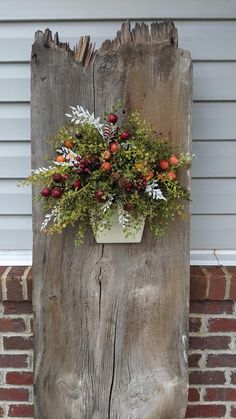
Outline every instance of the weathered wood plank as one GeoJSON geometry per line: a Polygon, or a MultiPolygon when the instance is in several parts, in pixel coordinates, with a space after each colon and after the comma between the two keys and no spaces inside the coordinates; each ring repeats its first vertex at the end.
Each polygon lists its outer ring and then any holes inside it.
{"type": "MultiPolygon", "coordinates": [[[[189,257],[189,217],[172,224],[166,237],[161,241],[154,240],[146,230],[142,243],[131,245],[116,244],[110,245],[97,245],[89,231],[83,245],[79,248],[73,247],[74,233],[71,228],[59,236],[45,238],[38,230],[42,215],[39,205],[34,204],[34,246],[33,255],[34,275],[35,347],[35,369],[36,419],[132,419],[184,419],[187,400],[187,352],[189,257]]],[[[32,64],[32,162],[34,168],[42,163],[42,158],[49,151],[45,140],[64,120],[64,114],[68,105],[80,103],[100,116],[120,98],[127,112],[138,107],[144,116],[152,119],[156,128],[166,132],[171,131],[171,141],[189,151],[191,116],[191,59],[189,54],[177,48],[177,32],[172,22],[161,24],[153,24],[151,34],[143,23],[130,32],[128,24],[123,25],[121,31],[113,41],[106,41],[88,64],[86,55],[81,59],[81,48],[75,52],[79,62],[75,62],[74,55],[67,46],[52,42],[50,33],[38,33],[33,47],[32,64]],[[87,64],[86,70],[81,63],[87,64]]],[[[187,175],[184,180],[187,185],[190,179],[187,175]]]]}

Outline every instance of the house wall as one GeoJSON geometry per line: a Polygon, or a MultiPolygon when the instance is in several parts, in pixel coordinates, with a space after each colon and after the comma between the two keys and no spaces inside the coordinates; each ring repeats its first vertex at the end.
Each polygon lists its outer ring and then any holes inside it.
{"type": "Polygon", "coordinates": [[[193,260],[205,263],[235,263],[236,210],[236,54],[235,42],[236,36],[236,2],[232,0],[207,0],[203,3],[197,0],[161,0],[108,2],[108,0],[83,2],[76,0],[42,1],[37,3],[26,0],[9,0],[0,4],[0,155],[2,156],[0,168],[0,251],[3,258],[8,256],[3,251],[8,250],[23,255],[30,254],[32,243],[31,214],[31,194],[29,188],[17,188],[18,181],[30,173],[30,52],[35,30],[49,28],[54,32],[58,30],[61,40],[69,41],[72,47],[82,34],[89,34],[98,47],[105,38],[112,38],[124,19],[130,18],[132,22],[143,19],[150,23],[153,19],[173,17],[179,32],[179,47],[190,50],[193,58],[194,77],[193,94],[193,152],[197,155],[193,163],[191,244],[193,260]]]}

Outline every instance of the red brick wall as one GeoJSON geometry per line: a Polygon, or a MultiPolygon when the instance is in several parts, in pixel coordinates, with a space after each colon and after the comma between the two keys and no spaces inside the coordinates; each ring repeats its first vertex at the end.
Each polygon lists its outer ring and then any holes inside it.
{"type": "MultiPolygon", "coordinates": [[[[191,288],[189,354],[189,378],[190,382],[189,395],[189,403],[186,418],[236,418],[236,304],[236,267],[191,267],[191,288]]],[[[32,377],[32,308],[31,304],[32,294],[32,275],[30,267],[0,267],[1,284],[0,289],[1,310],[0,315],[0,329],[1,333],[0,346],[0,417],[9,418],[33,418],[32,377]]]]}
{"type": "Polygon", "coordinates": [[[20,418],[24,417],[33,418],[32,370],[33,354],[32,347],[33,343],[32,324],[32,276],[30,267],[0,267],[1,286],[0,287],[0,299],[1,303],[0,314],[0,409],[0,417],[9,418],[20,418]]]}

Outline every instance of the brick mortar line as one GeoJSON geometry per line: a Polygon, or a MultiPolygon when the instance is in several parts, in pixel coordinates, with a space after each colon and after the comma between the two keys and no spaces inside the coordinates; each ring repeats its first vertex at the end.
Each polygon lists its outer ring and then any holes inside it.
{"type": "Polygon", "coordinates": [[[29,273],[31,269],[31,266],[28,266],[25,270],[21,278],[22,278],[22,292],[23,298],[24,300],[28,300],[28,295],[27,282],[27,278],[29,273]]]}
{"type": "MultiPolygon", "coordinates": [[[[0,385],[1,390],[2,388],[7,389],[24,389],[29,390],[32,394],[32,390],[33,386],[28,384],[13,384],[3,383],[5,384],[0,385]]],[[[1,401],[2,403],[2,400],[1,401]]]]}
{"type": "MultiPolygon", "coordinates": [[[[208,281],[207,280],[206,295],[209,296],[210,284],[210,280],[211,274],[203,267],[201,267],[202,272],[204,273],[205,277],[208,281]]],[[[190,276],[190,282],[191,280],[191,274],[190,276]]]]}
{"type": "Polygon", "coordinates": [[[16,373],[27,372],[33,372],[33,369],[28,367],[22,367],[18,368],[16,367],[2,367],[1,370],[1,372],[6,372],[4,373],[12,372],[16,373]]]}
{"type": "MultiPolygon", "coordinates": [[[[28,348],[30,349],[10,349],[6,351],[10,354],[9,352],[11,351],[11,354],[19,354],[20,351],[20,354],[31,354],[33,352],[33,348],[28,348]]],[[[2,356],[2,353],[1,354],[2,356]]]]}
{"type": "Polygon", "coordinates": [[[228,299],[230,295],[230,291],[231,285],[232,275],[228,272],[227,268],[223,267],[222,266],[222,270],[225,274],[226,284],[225,295],[225,299],[228,299]]]}
{"type": "Polygon", "coordinates": [[[190,320],[192,318],[213,318],[215,319],[220,318],[220,319],[224,318],[229,319],[236,320],[236,313],[230,313],[232,314],[226,313],[198,313],[190,312],[189,316],[190,320]]]}
{"type": "MultiPolygon", "coordinates": [[[[229,370],[230,374],[234,374],[236,373],[235,369],[231,369],[231,367],[203,367],[204,368],[198,367],[189,367],[188,370],[189,373],[196,372],[202,373],[211,372],[222,372],[226,373],[226,368],[229,370]]],[[[204,385],[206,384],[201,384],[204,385]]],[[[218,385],[220,384],[215,384],[218,385]]],[[[227,384],[226,382],[225,384],[227,384]]],[[[230,384],[231,386],[231,383],[230,384]]]]}
{"type": "MultiPolygon", "coordinates": [[[[224,385],[226,384],[189,384],[189,389],[193,388],[196,389],[201,390],[201,388],[220,388],[234,390],[236,390],[236,385],[234,384],[230,385],[228,384],[224,385]]],[[[236,400],[232,400],[235,402],[236,404],[236,400]]]]}
{"type": "Polygon", "coordinates": [[[236,333],[236,332],[232,331],[228,332],[212,332],[208,331],[210,332],[193,332],[189,333],[189,337],[210,337],[210,338],[223,336],[224,337],[235,337],[236,333]]]}
{"type": "Polygon", "coordinates": [[[13,319],[18,318],[23,318],[27,319],[29,317],[33,318],[33,312],[28,312],[30,313],[14,313],[10,314],[6,313],[5,315],[4,312],[2,317],[5,318],[13,319]]]}
{"type": "MultiPolygon", "coordinates": [[[[210,400],[205,400],[204,399],[203,404],[207,406],[214,404],[220,405],[218,404],[228,405],[230,406],[236,403],[235,402],[234,400],[220,401],[222,400],[216,400],[208,401],[210,400]]],[[[196,406],[200,405],[199,404],[199,401],[189,401],[188,404],[191,405],[189,404],[196,406]]],[[[196,417],[195,419],[197,419],[196,417]]],[[[205,416],[204,417],[205,419],[205,416]]]]}
{"type": "Polygon", "coordinates": [[[0,332],[2,337],[23,337],[28,338],[32,336],[33,336],[33,332],[31,331],[25,331],[23,332],[0,332]]]}
{"type": "MultiPolygon", "coordinates": [[[[191,349],[190,347],[189,352],[189,354],[197,353],[201,352],[199,353],[207,352],[207,354],[215,354],[215,351],[219,356],[219,351],[221,351],[221,354],[228,355],[236,355],[235,353],[231,353],[230,349],[207,349],[209,348],[203,349],[202,348],[196,349],[191,349]]],[[[235,367],[236,369],[236,364],[235,367]]]]}
{"type": "Polygon", "coordinates": [[[2,293],[2,297],[3,301],[5,298],[7,301],[7,291],[6,282],[8,275],[12,268],[12,266],[8,266],[4,272],[1,276],[1,285],[2,293]]]}

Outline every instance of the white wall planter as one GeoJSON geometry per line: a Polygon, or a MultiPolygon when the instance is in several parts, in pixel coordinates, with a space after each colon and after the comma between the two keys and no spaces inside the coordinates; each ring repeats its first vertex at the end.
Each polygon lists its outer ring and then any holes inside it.
{"type": "Polygon", "coordinates": [[[119,223],[118,212],[119,211],[115,211],[113,216],[112,217],[112,224],[111,229],[105,229],[102,231],[95,232],[95,239],[97,243],[140,243],[142,239],[143,232],[145,224],[145,219],[143,219],[142,223],[141,223],[139,228],[135,228],[131,229],[129,228],[130,233],[128,237],[126,237],[126,233],[124,227],[119,223]]]}

